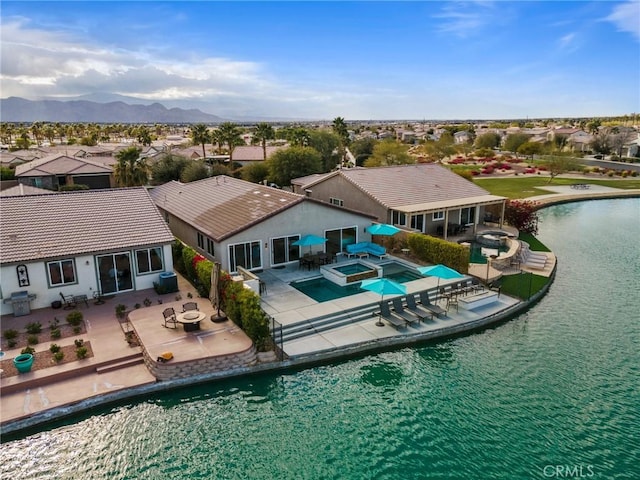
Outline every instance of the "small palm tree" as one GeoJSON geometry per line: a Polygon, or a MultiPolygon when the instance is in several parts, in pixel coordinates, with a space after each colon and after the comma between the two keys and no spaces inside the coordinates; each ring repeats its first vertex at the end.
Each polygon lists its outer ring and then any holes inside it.
{"type": "Polygon", "coordinates": [[[147,184],[148,176],[149,169],[144,159],[139,159],[140,148],[133,146],[122,150],[116,156],[118,161],[114,169],[114,175],[117,185],[123,187],[139,186],[147,184]]]}
{"type": "Polygon", "coordinates": [[[229,148],[230,163],[233,161],[233,151],[236,146],[244,144],[241,131],[238,125],[234,123],[230,122],[225,122],[220,125],[219,130],[219,135],[228,146],[229,148]]]}
{"type": "Polygon", "coordinates": [[[205,146],[210,140],[210,135],[208,129],[206,125],[201,123],[193,126],[191,132],[191,137],[194,145],[201,144],[202,146],[202,156],[203,160],[206,157],[205,146]]]}
{"type": "Polygon", "coordinates": [[[267,160],[266,146],[267,140],[275,139],[275,133],[273,128],[270,124],[265,122],[262,122],[257,125],[256,130],[254,134],[254,138],[260,142],[262,146],[263,152],[263,160],[267,160]]]}

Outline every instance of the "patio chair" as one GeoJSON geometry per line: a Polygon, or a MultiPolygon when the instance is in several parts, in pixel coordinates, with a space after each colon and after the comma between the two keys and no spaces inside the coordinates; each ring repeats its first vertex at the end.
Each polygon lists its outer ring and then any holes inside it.
{"type": "Polygon", "coordinates": [[[66,310],[76,308],[77,304],[77,302],[73,296],[71,295],[65,295],[61,292],[60,291],[60,295],[62,299],[63,307],[66,310]]]}
{"type": "Polygon", "coordinates": [[[394,312],[399,316],[406,320],[409,325],[416,321],[420,321],[420,317],[414,313],[405,309],[403,305],[401,297],[394,297],[392,301],[394,312]]]}
{"type": "Polygon", "coordinates": [[[434,313],[431,311],[417,304],[415,298],[413,294],[406,296],[407,310],[412,312],[420,318],[420,321],[425,321],[429,316],[432,321],[433,319],[434,313]]]}
{"type": "Polygon", "coordinates": [[[435,316],[439,317],[442,316],[446,316],[447,312],[446,310],[438,305],[435,305],[430,302],[429,296],[427,291],[420,291],[419,294],[421,303],[424,308],[432,312],[435,316]]]}
{"type": "Polygon", "coordinates": [[[490,291],[496,291],[498,294],[498,298],[500,297],[502,281],[502,277],[492,282],[488,285],[490,291]]]}
{"type": "Polygon", "coordinates": [[[170,308],[166,308],[163,312],[164,322],[164,327],[167,328],[177,328],[178,324],[175,311],[173,308],[169,307],[170,308]]]}
{"type": "Polygon", "coordinates": [[[182,312],[193,311],[198,311],[198,307],[196,302],[188,302],[184,304],[183,303],[183,308],[182,312]]]}
{"type": "Polygon", "coordinates": [[[380,317],[388,322],[396,328],[405,327],[408,323],[406,320],[392,312],[389,307],[388,301],[381,301],[380,304],[380,317]]]}

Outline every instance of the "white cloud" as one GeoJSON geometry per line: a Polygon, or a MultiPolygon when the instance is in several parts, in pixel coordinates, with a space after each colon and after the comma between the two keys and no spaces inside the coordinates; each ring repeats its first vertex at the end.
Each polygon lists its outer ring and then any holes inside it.
{"type": "Polygon", "coordinates": [[[464,38],[471,36],[479,30],[495,21],[495,13],[493,9],[493,2],[478,1],[476,2],[448,2],[444,4],[440,13],[433,15],[434,18],[443,20],[439,27],[439,31],[443,33],[453,34],[459,37],[464,38]]]}
{"type": "Polygon", "coordinates": [[[627,2],[622,4],[616,5],[611,13],[605,20],[614,24],[619,31],[631,33],[636,39],[640,40],[640,1],[636,0],[630,0],[627,2]]]}

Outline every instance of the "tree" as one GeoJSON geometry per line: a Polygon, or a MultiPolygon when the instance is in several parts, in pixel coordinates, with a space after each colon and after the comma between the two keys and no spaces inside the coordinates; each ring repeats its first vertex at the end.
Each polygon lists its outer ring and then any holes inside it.
{"type": "Polygon", "coordinates": [[[338,137],[335,133],[324,130],[314,130],[309,133],[309,146],[315,149],[321,154],[323,165],[323,170],[326,172],[330,171],[340,163],[340,157],[335,152],[339,145],[340,141],[338,137]]]}
{"type": "Polygon", "coordinates": [[[285,135],[285,139],[293,146],[308,146],[310,134],[308,130],[303,127],[294,127],[290,128],[285,128],[283,134],[285,135]]]}
{"type": "Polygon", "coordinates": [[[615,134],[611,135],[611,149],[615,152],[618,157],[622,157],[622,153],[625,145],[633,140],[634,135],[638,135],[634,131],[626,129],[615,134]]]}
{"type": "Polygon", "coordinates": [[[150,171],[151,169],[152,184],[157,185],[166,183],[170,181],[176,181],[180,180],[182,174],[187,165],[189,164],[190,160],[184,157],[168,154],[152,165],[150,171]]]}
{"type": "Polygon", "coordinates": [[[193,126],[191,132],[191,138],[195,146],[196,145],[202,145],[202,159],[206,158],[205,145],[210,142],[210,135],[207,126],[201,123],[193,126]]]}
{"type": "Polygon", "coordinates": [[[263,152],[263,160],[267,161],[267,155],[266,151],[267,141],[275,138],[275,133],[273,128],[270,124],[265,122],[261,122],[256,126],[256,130],[253,135],[256,140],[259,141],[262,146],[263,152]]]}
{"type": "Polygon", "coordinates": [[[184,183],[187,183],[207,178],[210,177],[209,170],[202,160],[193,160],[188,163],[182,172],[180,180],[184,183]]]}
{"type": "Polygon", "coordinates": [[[528,135],[520,133],[513,134],[509,134],[505,139],[503,149],[510,152],[515,153],[517,158],[518,152],[518,148],[522,145],[528,141],[529,137],[528,135]]]}
{"type": "Polygon", "coordinates": [[[242,168],[241,173],[242,179],[250,182],[257,183],[262,183],[269,178],[269,167],[266,162],[260,162],[258,163],[253,163],[242,168]]]}
{"type": "Polygon", "coordinates": [[[137,131],[136,137],[138,142],[144,146],[150,146],[152,142],[151,135],[149,129],[145,126],[140,126],[137,131]]]}
{"type": "Polygon", "coordinates": [[[545,160],[545,164],[550,174],[549,184],[557,176],[566,172],[574,170],[578,170],[580,167],[578,163],[570,157],[564,156],[560,156],[554,155],[545,160]]]}
{"type": "Polygon", "coordinates": [[[242,134],[238,125],[232,122],[223,122],[219,127],[219,132],[220,137],[228,146],[229,150],[230,162],[234,161],[233,160],[233,151],[236,146],[246,144],[242,138],[242,134]]]}
{"type": "Polygon", "coordinates": [[[595,134],[591,143],[591,147],[594,152],[599,153],[605,155],[610,153],[612,147],[611,136],[608,132],[603,130],[595,134]]]}
{"type": "Polygon", "coordinates": [[[526,201],[516,200],[508,200],[505,207],[505,219],[507,223],[516,228],[521,232],[528,233],[533,235],[537,234],[538,228],[538,217],[536,212],[537,206],[535,202],[524,200],[526,201]]]}
{"type": "Polygon", "coordinates": [[[376,144],[373,150],[373,154],[364,162],[364,166],[369,167],[374,167],[396,165],[412,164],[416,162],[412,156],[408,154],[408,146],[398,142],[395,140],[391,139],[382,141],[376,144]]]}
{"type": "Polygon", "coordinates": [[[295,178],[322,172],[322,158],[319,152],[312,148],[308,147],[303,147],[296,146],[276,151],[267,161],[269,169],[269,176],[272,181],[283,186],[290,186],[292,178],[295,178]]]}
{"type": "Polygon", "coordinates": [[[537,142],[533,142],[527,141],[518,147],[517,152],[522,155],[530,156],[532,160],[534,155],[539,154],[543,153],[544,147],[541,143],[537,142]]]}
{"type": "Polygon", "coordinates": [[[345,162],[346,148],[349,143],[349,134],[345,120],[341,117],[337,117],[332,121],[332,126],[333,132],[337,135],[339,143],[338,144],[338,148],[340,159],[341,164],[345,162]]]}
{"type": "Polygon", "coordinates": [[[356,140],[352,142],[349,148],[354,157],[356,161],[356,166],[362,166],[365,160],[373,154],[373,150],[376,143],[379,143],[376,139],[368,137],[356,140]]]}
{"type": "Polygon", "coordinates": [[[437,141],[433,144],[433,155],[439,163],[443,160],[443,159],[452,155],[455,153],[454,139],[452,134],[449,132],[444,132],[437,141]]]}
{"type": "Polygon", "coordinates": [[[123,187],[140,186],[146,184],[148,180],[148,167],[144,159],[140,159],[139,155],[141,150],[137,147],[133,146],[124,149],[117,153],[116,157],[118,161],[114,168],[114,176],[117,185],[123,187]]]}
{"type": "Polygon", "coordinates": [[[501,139],[500,134],[493,132],[487,132],[477,137],[475,143],[475,148],[488,148],[492,149],[496,148],[500,145],[501,139]]]}

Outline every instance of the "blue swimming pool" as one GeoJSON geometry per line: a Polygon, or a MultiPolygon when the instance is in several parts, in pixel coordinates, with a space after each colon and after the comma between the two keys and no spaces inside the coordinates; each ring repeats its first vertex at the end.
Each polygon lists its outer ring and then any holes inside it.
{"type": "MultiPolygon", "coordinates": [[[[360,282],[349,285],[342,286],[338,285],[323,277],[314,277],[316,278],[291,282],[290,285],[319,303],[345,297],[364,292],[365,291],[359,288],[360,282]]],[[[391,261],[381,265],[383,272],[383,277],[393,280],[399,283],[404,283],[425,277],[410,266],[396,261],[391,261]]]]}

